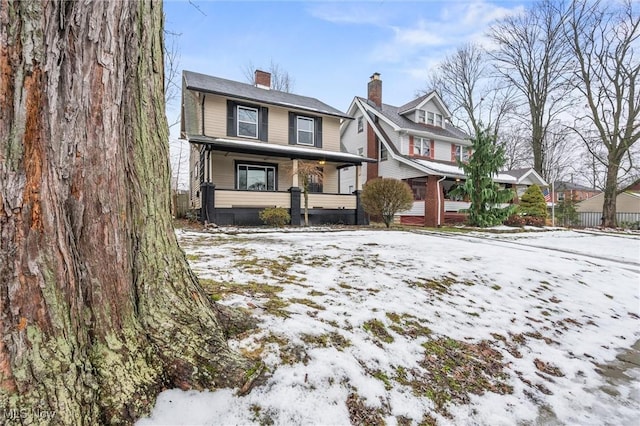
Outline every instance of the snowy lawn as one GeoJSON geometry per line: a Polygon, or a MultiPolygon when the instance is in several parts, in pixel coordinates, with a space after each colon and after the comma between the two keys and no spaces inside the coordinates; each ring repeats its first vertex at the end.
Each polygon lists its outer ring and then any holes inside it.
{"type": "Polygon", "coordinates": [[[169,390],[161,393],[150,417],[139,421],[137,425],[176,424],[326,424],[479,424],[486,425],[541,424],[619,425],[636,424],[640,415],[640,342],[640,237],[590,234],[565,231],[508,234],[413,232],[371,230],[328,232],[211,233],[177,230],[177,236],[204,288],[221,303],[246,309],[262,320],[258,328],[229,343],[240,352],[264,361],[268,368],[267,380],[245,396],[236,396],[236,388],[207,392],[169,390]]]}

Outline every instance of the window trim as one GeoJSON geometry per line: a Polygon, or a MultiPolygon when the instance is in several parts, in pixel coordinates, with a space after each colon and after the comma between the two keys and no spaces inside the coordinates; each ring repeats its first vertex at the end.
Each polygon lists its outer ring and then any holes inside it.
{"type": "Polygon", "coordinates": [[[359,116],[357,119],[357,133],[362,133],[364,129],[363,116],[359,116]]]}
{"type": "Polygon", "coordinates": [[[422,157],[426,157],[430,158],[432,157],[431,148],[431,140],[423,137],[415,136],[414,139],[414,155],[422,157]],[[416,151],[416,147],[419,146],[424,149],[425,145],[429,153],[425,154],[423,149],[420,149],[421,153],[417,154],[416,151]]]}
{"type": "Polygon", "coordinates": [[[260,192],[276,192],[278,189],[278,165],[274,163],[255,162],[243,160],[236,160],[234,169],[235,171],[235,190],[241,191],[260,192]],[[268,172],[266,172],[267,169],[273,169],[274,181],[273,189],[268,189],[268,181],[267,182],[267,189],[263,190],[252,189],[244,188],[240,188],[240,166],[262,168],[264,169],[267,174],[266,176],[268,180],[268,172]]]}
{"type": "Polygon", "coordinates": [[[418,123],[426,123],[426,111],[424,110],[419,110],[417,111],[418,117],[418,123]]]}
{"type": "Polygon", "coordinates": [[[444,127],[444,118],[442,114],[435,113],[435,124],[433,124],[437,127],[444,127]]]}
{"type": "Polygon", "coordinates": [[[457,144],[455,146],[455,153],[454,157],[457,161],[464,162],[468,162],[470,156],[469,151],[469,147],[463,145],[457,144]]]}
{"type": "Polygon", "coordinates": [[[433,125],[435,125],[435,113],[431,111],[428,111],[427,114],[427,119],[426,124],[433,125]]]}
{"type": "Polygon", "coordinates": [[[378,139],[379,145],[379,161],[387,161],[389,156],[389,154],[388,150],[382,141],[378,139]]]}
{"type": "Polygon", "coordinates": [[[315,146],[315,118],[310,117],[301,115],[296,115],[296,144],[298,145],[311,146],[315,146]],[[300,141],[300,132],[309,133],[311,134],[311,143],[304,143],[300,141]],[[306,121],[311,123],[311,130],[301,129],[299,125],[300,120],[306,121]]]}
{"type": "Polygon", "coordinates": [[[257,139],[259,138],[259,112],[258,108],[248,106],[244,105],[236,105],[236,112],[237,116],[236,123],[236,133],[238,137],[257,139]],[[255,136],[245,135],[240,134],[240,123],[247,123],[255,125],[255,136]],[[249,110],[255,112],[255,116],[256,118],[255,123],[249,121],[241,120],[240,115],[240,109],[249,110]]]}

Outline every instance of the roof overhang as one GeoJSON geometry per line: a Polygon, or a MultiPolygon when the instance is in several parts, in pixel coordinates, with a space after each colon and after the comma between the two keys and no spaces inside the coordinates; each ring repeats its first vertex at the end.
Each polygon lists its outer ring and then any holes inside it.
{"type": "Polygon", "coordinates": [[[316,161],[325,161],[359,165],[363,163],[375,163],[377,160],[348,153],[329,151],[313,148],[306,148],[297,146],[273,144],[258,142],[211,137],[198,135],[193,135],[188,137],[189,143],[204,145],[208,150],[227,152],[259,155],[284,158],[309,160],[316,161]]]}

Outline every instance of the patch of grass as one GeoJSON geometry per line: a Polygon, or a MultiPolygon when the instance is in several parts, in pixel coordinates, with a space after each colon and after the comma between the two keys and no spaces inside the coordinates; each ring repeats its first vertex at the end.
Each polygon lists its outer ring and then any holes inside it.
{"type": "Polygon", "coordinates": [[[492,289],[497,291],[501,289],[501,286],[497,284],[493,284],[495,285],[491,286],[492,289]]]}
{"type": "Polygon", "coordinates": [[[386,414],[379,408],[367,407],[357,393],[353,392],[347,396],[346,405],[348,410],[350,421],[352,425],[364,425],[379,426],[386,425],[382,414],[386,414]]]}
{"type": "Polygon", "coordinates": [[[393,387],[391,381],[384,371],[380,370],[374,370],[371,375],[375,378],[383,382],[384,386],[387,391],[392,389],[393,387]]]}
{"type": "Polygon", "coordinates": [[[420,278],[416,281],[409,280],[405,282],[411,287],[417,287],[439,294],[449,294],[451,287],[457,284],[463,284],[469,286],[476,285],[472,280],[458,280],[457,274],[450,273],[449,274],[438,278],[420,278]]]}
{"type": "Polygon", "coordinates": [[[314,347],[321,347],[325,348],[332,347],[342,352],[347,347],[351,346],[351,342],[340,334],[336,332],[331,332],[318,335],[305,334],[301,334],[300,338],[304,342],[314,347]]]}
{"type": "Polygon", "coordinates": [[[393,336],[390,335],[382,322],[376,319],[367,321],[362,325],[363,329],[373,335],[381,341],[387,343],[392,343],[394,340],[393,336]]]}
{"type": "Polygon", "coordinates": [[[393,323],[388,328],[401,335],[409,337],[414,339],[418,337],[427,336],[431,334],[431,330],[429,327],[422,325],[421,320],[410,314],[400,314],[389,312],[385,314],[393,323]]]}
{"type": "Polygon", "coordinates": [[[490,346],[489,342],[483,341],[477,344],[472,344],[445,337],[422,344],[425,350],[424,358],[419,364],[425,370],[417,375],[414,370],[414,378],[412,384],[414,391],[431,399],[436,407],[436,411],[444,415],[448,415],[446,407],[450,402],[466,404],[470,402],[469,394],[481,395],[488,391],[503,394],[513,392],[513,388],[507,384],[507,374],[503,372],[505,366],[502,362],[502,355],[490,346]]]}
{"type": "Polygon", "coordinates": [[[608,298],[611,299],[615,298],[613,296],[605,293],[604,295],[608,298]]]}
{"type": "Polygon", "coordinates": [[[564,373],[557,367],[550,363],[545,362],[537,358],[534,360],[534,364],[538,370],[547,374],[557,377],[563,377],[564,373]]]}
{"type": "Polygon", "coordinates": [[[327,309],[323,306],[309,299],[305,298],[292,298],[288,300],[292,303],[301,304],[317,310],[323,310],[327,309]]]}
{"type": "Polygon", "coordinates": [[[187,254],[186,257],[188,261],[198,261],[200,259],[200,255],[194,254],[187,254]]]}

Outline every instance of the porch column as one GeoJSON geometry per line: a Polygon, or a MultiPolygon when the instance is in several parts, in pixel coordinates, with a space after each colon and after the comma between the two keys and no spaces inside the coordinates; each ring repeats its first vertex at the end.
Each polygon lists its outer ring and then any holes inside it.
{"type": "MultiPolygon", "coordinates": [[[[291,225],[297,226],[301,226],[301,189],[297,187],[292,187],[289,189],[290,195],[290,209],[291,225]]],[[[297,161],[296,163],[296,171],[297,169],[297,161]]]]}
{"type": "Polygon", "coordinates": [[[362,190],[357,190],[353,192],[356,197],[356,210],[355,225],[369,225],[361,200],[361,196],[362,190]]]}
{"type": "Polygon", "coordinates": [[[426,186],[425,206],[424,225],[427,227],[439,227],[444,221],[444,201],[443,196],[438,184],[439,176],[433,176],[431,175],[427,177],[426,186]]]}
{"type": "Polygon", "coordinates": [[[204,224],[211,223],[215,223],[215,184],[208,182],[203,182],[200,187],[201,197],[200,222],[204,224]]]}
{"type": "Polygon", "coordinates": [[[356,169],[355,174],[356,172],[355,181],[355,190],[357,191],[361,191],[362,189],[362,184],[360,176],[362,167],[361,165],[356,165],[356,169]]]}
{"type": "Polygon", "coordinates": [[[292,162],[292,187],[298,188],[299,187],[298,178],[298,159],[293,159],[292,162]]]}
{"type": "Polygon", "coordinates": [[[514,204],[519,204],[519,199],[517,189],[517,184],[511,184],[511,189],[513,190],[514,196],[512,202],[514,204]]]}

